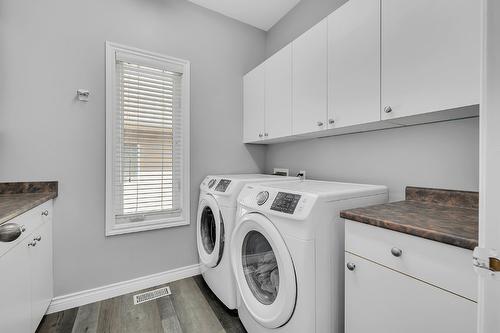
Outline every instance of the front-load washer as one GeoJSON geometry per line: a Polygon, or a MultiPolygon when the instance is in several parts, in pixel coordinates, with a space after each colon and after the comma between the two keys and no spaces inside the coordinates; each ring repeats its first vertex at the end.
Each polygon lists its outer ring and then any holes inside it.
{"type": "Polygon", "coordinates": [[[250,183],[288,181],[298,178],[258,174],[240,174],[238,175],[223,175],[207,176],[200,185],[200,193],[197,217],[197,244],[200,261],[201,272],[207,284],[218,298],[230,309],[236,309],[236,288],[232,272],[229,252],[230,236],[233,229],[236,209],[236,199],[243,186],[250,183]]]}
{"type": "Polygon", "coordinates": [[[249,333],[301,333],[305,332],[338,333],[343,332],[344,276],[344,224],[339,214],[340,210],[384,203],[388,201],[388,192],[386,186],[354,184],[306,180],[288,181],[290,182],[250,184],[245,186],[239,194],[236,225],[231,238],[231,260],[238,291],[238,313],[243,324],[249,333]]]}

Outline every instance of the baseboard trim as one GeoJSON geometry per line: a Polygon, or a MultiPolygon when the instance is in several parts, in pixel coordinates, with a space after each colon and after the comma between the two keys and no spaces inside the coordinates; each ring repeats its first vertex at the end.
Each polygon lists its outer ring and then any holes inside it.
{"type": "Polygon", "coordinates": [[[194,276],[200,274],[200,267],[198,263],[193,265],[187,266],[130,280],[116,283],[91,289],[69,294],[55,297],[52,301],[48,309],[47,313],[52,313],[65,310],[118,296],[167,283],[177,280],[194,276]]]}

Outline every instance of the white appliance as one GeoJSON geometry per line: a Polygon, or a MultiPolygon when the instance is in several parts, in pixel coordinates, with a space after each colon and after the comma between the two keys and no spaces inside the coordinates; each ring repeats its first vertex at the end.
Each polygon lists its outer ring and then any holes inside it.
{"type": "Polygon", "coordinates": [[[238,310],[241,321],[249,333],[343,332],[344,272],[344,224],[339,215],[340,210],[388,202],[388,189],[383,186],[328,182],[307,180],[254,184],[246,185],[238,197],[237,220],[231,240],[231,260],[239,293],[238,310]]]}
{"type": "Polygon", "coordinates": [[[229,238],[233,229],[238,195],[242,188],[249,183],[276,181],[289,181],[297,178],[259,174],[241,174],[239,175],[225,175],[207,176],[200,185],[200,194],[197,217],[197,244],[202,274],[207,284],[218,298],[230,309],[236,309],[236,288],[230,264],[229,249],[229,238]]]}

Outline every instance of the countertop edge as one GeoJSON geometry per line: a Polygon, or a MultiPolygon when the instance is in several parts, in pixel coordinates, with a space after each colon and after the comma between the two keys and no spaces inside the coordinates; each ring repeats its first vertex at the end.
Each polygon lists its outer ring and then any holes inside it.
{"type": "Polygon", "coordinates": [[[455,235],[439,232],[433,230],[415,227],[416,226],[410,226],[385,220],[378,219],[371,217],[364,216],[360,214],[352,214],[347,211],[340,211],[340,217],[350,220],[394,231],[403,233],[422,238],[470,250],[472,250],[478,245],[478,241],[474,239],[465,238],[455,235]]]}
{"type": "Polygon", "coordinates": [[[35,200],[31,201],[25,205],[16,210],[11,213],[1,217],[0,220],[0,225],[6,223],[15,218],[36,207],[48,201],[56,198],[57,196],[57,192],[48,192],[46,193],[40,193],[42,194],[46,194],[46,196],[44,196],[35,200]]]}

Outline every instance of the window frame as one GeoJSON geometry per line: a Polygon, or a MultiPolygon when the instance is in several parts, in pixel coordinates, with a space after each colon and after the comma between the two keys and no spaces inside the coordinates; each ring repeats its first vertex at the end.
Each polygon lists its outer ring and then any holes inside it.
{"type": "Polygon", "coordinates": [[[190,223],[190,139],[190,65],[189,61],[110,42],[106,41],[106,122],[106,198],[105,235],[108,236],[189,225],[190,223]],[[116,223],[114,212],[113,189],[114,152],[115,142],[114,134],[116,110],[116,52],[128,55],[132,58],[136,58],[142,63],[148,63],[154,66],[159,63],[172,65],[183,69],[181,104],[182,152],[181,201],[181,215],[174,217],[151,219],[139,222],[116,223]]]}

